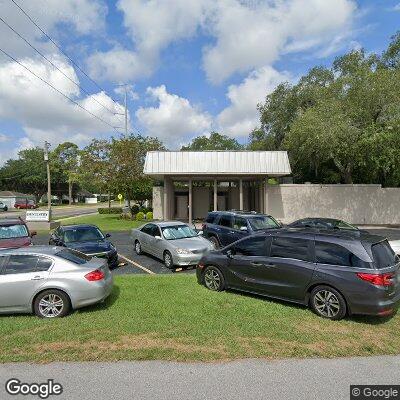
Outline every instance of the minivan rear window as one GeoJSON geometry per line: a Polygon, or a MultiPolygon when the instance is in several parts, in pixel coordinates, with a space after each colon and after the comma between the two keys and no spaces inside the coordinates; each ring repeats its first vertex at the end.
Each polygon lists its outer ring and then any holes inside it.
{"type": "Polygon", "coordinates": [[[397,258],[395,253],[389,244],[387,240],[380,242],[375,244],[371,246],[372,253],[375,265],[378,269],[380,269],[395,265],[397,261],[397,258]]]}
{"type": "Polygon", "coordinates": [[[55,254],[55,255],[64,259],[72,262],[76,264],[81,265],[86,263],[92,259],[88,256],[80,252],[70,249],[64,249],[55,254]]]}

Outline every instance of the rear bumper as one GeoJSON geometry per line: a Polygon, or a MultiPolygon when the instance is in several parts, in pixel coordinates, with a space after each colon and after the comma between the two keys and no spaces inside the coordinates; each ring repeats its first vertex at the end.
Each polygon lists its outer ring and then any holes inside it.
{"type": "Polygon", "coordinates": [[[84,292],[82,292],[78,295],[71,299],[73,308],[76,309],[84,307],[98,303],[104,300],[111,294],[113,287],[113,279],[111,273],[106,280],[97,282],[88,282],[88,289],[84,292]]]}
{"type": "Polygon", "coordinates": [[[400,304],[400,293],[392,298],[386,299],[368,299],[362,303],[356,302],[349,304],[351,314],[358,314],[380,316],[384,316],[393,314],[399,308],[400,304]]]}

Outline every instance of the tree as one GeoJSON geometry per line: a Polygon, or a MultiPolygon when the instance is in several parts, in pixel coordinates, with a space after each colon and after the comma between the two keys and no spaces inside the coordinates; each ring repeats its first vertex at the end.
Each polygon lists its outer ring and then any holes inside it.
{"type": "Polygon", "coordinates": [[[210,137],[204,136],[200,136],[193,139],[191,143],[186,146],[182,146],[181,150],[186,151],[194,151],[217,150],[239,150],[244,147],[241,145],[234,139],[216,132],[211,132],[210,137]]]}
{"type": "Polygon", "coordinates": [[[79,183],[91,192],[108,193],[109,203],[110,208],[110,200],[114,187],[114,167],[111,160],[111,151],[112,147],[110,141],[104,140],[93,139],[90,144],[83,149],[80,153],[80,160],[81,160],[78,172],[79,183]]]}
{"type": "Polygon", "coordinates": [[[73,200],[73,184],[79,180],[78,175],[79,160],[80,152],[78,146],[75,144],[70,142],[66,142],[59,145],[55,149],[52,154],[52,158],[54,167],[58,169],[60,174],[64,175],[66,180],[68,183],[68,190],[69,204],[72,204],[73,200]]]}
{"type": "MultiPolygon", "coordinates": [[[[44,159],[44,152],[42,148],[37,147],[23,150],[18,153],[18,159],[9,159],[0,170],[0,180],[3,186],[9,189],[31,194],[35,196],[37,203],[47,190],[47,182],[46,165],[44,159]]],[[[52,175],[52,185],[61,180],[59,175],[57,172],[52,175]]]]}
{"type": "Polygon", "coordinates": [[[162,144],[157,138],[128,135],[117,139],[113,138],[111,142],[110,160],[112,165],[113,171],[112,183],[114,190],[124,194],[130,207],[131,200],[137,200],[141,202],[151,197],[151,193],[148,189],[151,185],[151,180],[143,175],[144,164],[147,151],[156,150],[163,150],[164,148],[162,144]],[[140,198],[135,198],[136,195],[140,198]]]}

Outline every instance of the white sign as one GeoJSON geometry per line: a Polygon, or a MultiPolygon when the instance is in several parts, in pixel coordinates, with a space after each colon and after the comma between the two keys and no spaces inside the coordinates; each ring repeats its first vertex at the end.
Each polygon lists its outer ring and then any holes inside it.
{"type": "Polygon", "coordinates": [[[29,222],[38,222],[40,221],[45,222],[49,222],[50,220],[50,212],[47,210],[27,210],[26,213],[26,221],[29,222]]]}

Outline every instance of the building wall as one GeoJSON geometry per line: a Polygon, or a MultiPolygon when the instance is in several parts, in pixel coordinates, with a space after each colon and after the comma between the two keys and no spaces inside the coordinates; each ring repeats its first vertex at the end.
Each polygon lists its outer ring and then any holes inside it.
{"type": "Polygon", "coordinates": [[[267,207],[268,213],[285,223],[306,217],[327,217],[338,218],[354,224],[400,224],[400,188],[383,188],[379,185],[329,185],[307,184],[284,184],[280,185],[269,185],[267,189],[267,207]]]}
{"type": "Polygon", "coordinates": [[[157,186],[153,187],[153,215],[154,219],[158,220],[162,220],[163,218],[163,200],[164,188],[162,187],[157,186]]]}

